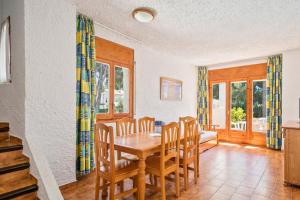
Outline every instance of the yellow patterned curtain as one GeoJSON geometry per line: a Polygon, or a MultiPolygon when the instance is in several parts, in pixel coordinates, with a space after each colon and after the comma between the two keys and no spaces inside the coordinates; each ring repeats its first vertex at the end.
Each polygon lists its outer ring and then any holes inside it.
{"type": "Polygon", "coordinates": [[[267,134],[266,143],[268,148],[280,150],[282,145],[282,132],[281,128],[282,122],[282,58],[281,54],[276,56],[268,57],[267,70],[267,99],[266,103],[267,113],[267,134]]]}
{"type": "Polygon", "coordinates": [[[198,67],[198,84],[197,105],[197,117],[200,125],[207,125],[208,123],[208,74],[207,67],[198,67]]]}
{"type": "Polygon", "coordinates": [[[88,174],[93,170],[95,165],[94,160],[94,132],[95,110],[95,69],[95,46],[94,25],[92,20],[86,16],[78,15],[77,18],[77,30],[76,45],[77,51],[76,74],[77,83],[76,88],[76,104],[77,106],[76,111],[77,127],[76,125],[77,137],[77,150],[76,169],[76,173],[77,177],[79,177],[88,174]]]}

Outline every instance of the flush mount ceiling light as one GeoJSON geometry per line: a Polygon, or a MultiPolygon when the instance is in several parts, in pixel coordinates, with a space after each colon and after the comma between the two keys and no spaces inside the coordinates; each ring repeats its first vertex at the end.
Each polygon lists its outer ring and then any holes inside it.
{"type": "Polygon", "coordinates": [[[135,10],[134,9],[133,14],[132,12],[134,18],[138,21],[143,23],[147,23],[151,22],[154,18],[154,12],[149,9],[145,8],[139,8],[135,10]]]}

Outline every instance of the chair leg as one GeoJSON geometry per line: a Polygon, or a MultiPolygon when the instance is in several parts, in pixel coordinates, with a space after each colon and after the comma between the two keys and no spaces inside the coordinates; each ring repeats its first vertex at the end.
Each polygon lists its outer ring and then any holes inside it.
{"type": "Polygon", "coordinates": [[[180,182],[179,169],[177,169],[175,173],[175,177],[176,175],[175,179],[175,183],[176,185],[175,184],[176,192],[176,197],[178,198],[180,195],[180,182]]]}
{"type": "Polygon", "coordinates": [[[200,152],[198,152],[197,163],[197,176],[199,179],[200,175],[200,152]]]}
{"type": "Polygon", "coordinates": [[[154,175],[154,184],[157,188],[158,185],[157,176],[154,175]]]}
{"type": "Polygon", "coordinates": [[[96,180],[95,193],[95,200],[99,200],[100,185],[100,178],[97,174],[96,176],[96,180]]]}
{"type": "Polygon", "coordinates": [[[184,176],[184,190],[187,190],[188,186],[188,168],[187,164],[183,164],[184,176]]]}
{"type": "Polygon", "coordinates": [[[162,200],[166,200],[165,184],[165,176],[163,176],[163,173],[160,177],[161,191],[161,198],[162,200]]]}
{"type": "Polygon", "coordinates": [[[105,179],[103,179],[102,183],[103,181],[103,184],[102,197],[106,197],[108,195],[107,192],[107,180],[105,179]]]}
{"type": "Polygon", "coordinates": [[[197,184],[198,169],[197,162],[197,157],[195,157],[194,160],[194,183],[197,184]]]}
{"type": "Polygon", "coordinates": [[[153,185],[154,184],[153,179],[154,178],[152,174],[149,174],[150,184],[153,185]]]}
{"type": "MultiPolygon", "coordinates": [[[[133,188],[136,188],[137,186],[138,181],[138,177],[136,175],[133,179],[133,188]]],[[[134,196],[136,200],[138,197],[138,191],[134,193],[134,196]]]]}
{"type": "Polygon", "coordinates": [[[124,181],[120,181],[119,185],[120,187],[120,192],[124,192],[124,181]]]}
{"type": "Polygon", "coordinates": [[[115,200],[115,182],[111,182],[110,185],[110,200],[115,200]]]}

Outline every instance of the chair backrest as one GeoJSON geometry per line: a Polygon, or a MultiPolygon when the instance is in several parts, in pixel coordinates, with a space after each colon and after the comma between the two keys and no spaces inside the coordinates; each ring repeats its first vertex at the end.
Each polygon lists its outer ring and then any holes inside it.
{"type": "Polygon", "coordinates": [[[136,119],[127,118],[123,118],[116,121],[116,135],[119,136],[125,136],[133,134],[136,134],[136,119]]]}
{"type": "Polygon", "coordinates": [[[154,132],[155,126],[155,118],[147,117],[143,117],[138,120],[139,132],[140,133],[147,133],[154,132]]]}
{"type": "Polygon", "coordinates": [[[179,164],[179,160],[180,142],[180,138],[179,127],[178,123],[174,122],[171,123],[163,126],[162,125],[161,142],[161,167],[160,165],[161,170],[164,170],[165,168],[165,162],[173,158],[175,158],[176,163],[179,164]]]}
{"type": "Polygon", "coordinates": [[[184,157],[191,157],[195,155],[196,155],[197,146],[199,141],[199,136],[198,125],[196,124],[196,120],[192,120],[184,123],[184,157]]]}
{"type": "Polygon", "coordinates": [[[194,120],[196,120],[196,118],[190,116],[187,116],[183,117],[179,117],[179,130],[181,134],[184,134],[184,123],[194,120]]]}
{"type": "Polygon", "coordinates": [[[96,165],[97,173],[100,172],[100,167],[103,167],[111,174],[112,178],[115,170],[114,145],[114,138],[113,129],[111,126],[107,126],[101,123],[96,123],[98,124],[95,124],[94,134],[95,140],[95,149],[96,165]]]}

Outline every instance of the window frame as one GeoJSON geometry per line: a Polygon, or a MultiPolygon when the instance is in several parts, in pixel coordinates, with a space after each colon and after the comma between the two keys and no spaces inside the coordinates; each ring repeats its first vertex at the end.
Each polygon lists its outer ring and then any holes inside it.
{"type": "Polygon", "coordinates": [[[133,95],[134,95],[133,89],[134,91],[134,66],[130,66],[130,65],[115,61],[105,59],[101,58],[96,58],[96,62],[104,63],[109,65],[109,112],[104,114],[96,113],[96,121],[99,122],[99,121],[103,122],[113,122],[120,118],[127,117],[132,118],[133,116],[133,103],[134,99],[133,95]],[[115,67],[123,67],[128,69],[129,71],[129,112],[127,113],[115,113],[114,110],[114,99],[115,79],[115,67]]]}

